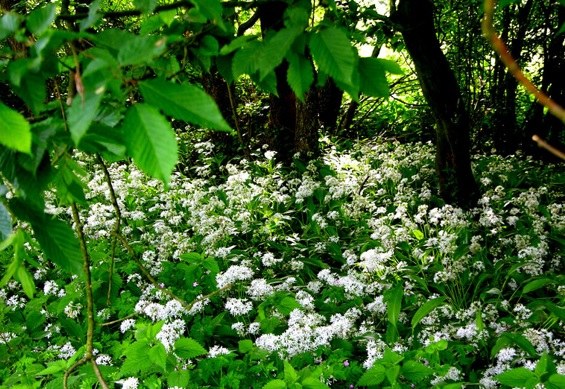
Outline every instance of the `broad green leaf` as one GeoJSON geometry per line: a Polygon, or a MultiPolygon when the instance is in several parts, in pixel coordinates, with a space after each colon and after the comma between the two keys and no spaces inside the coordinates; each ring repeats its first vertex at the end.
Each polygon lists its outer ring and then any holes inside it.
{"type": "Polygon", "coordinates": [[[227,55],[246,46],[250,41],[257,40],[257,35],[243,35],[234,39],[220,49],[220,55],[227,55]]]}
{"type": "Polygon", "coordinates": [[[233,79],[236,79],[243,74],[247,74],[250,75],[255,74],[258,70],[257,56],[261,46],[260,42],[252,41],[247,46],[242,48],[236,52],[231,63],[232,67],[232,71],[233,79]]]}
{"type": "Polygon", "coordinates": [[[420,240],[424,239],[424,233],[421,231],[417,229],[413,229],[412,232],[416,239],[420,240]]]}
{"type": "Polygon", "coordinates": [[[411,321],[412,330],[418,325],[420,321],[432,311],[443,304],[445,300],[445,297],[440,297],[428,301],[418,308],[413,317],[411,321]]]}
{"type": "Polygon", "coordinates": [[[356,55],[347,36],[343,30],[335,27],[331,27],[314,33],[311,37],[309,45],[312,54],[321,71],[327,74],[336,80],[351,86],[356,63],[355,58],[356,55]]]}
{"type": "Polygon", "coordinates": [[[161,79],[156,79],[140,83],[140,89],[146,102],[153,105],[174,118],[188,122],[208,128],[224,131],[233,131],[223,117],[215,101],[205,92],[199,88],[193,85],[183,84],[176,84],[172,82],[161,79]]]}
{"type": "Polygon", "coordinates": [[[288,57],[289,63],[289,67],[287,77],[288,82],[293,91],[300,100],[304,102],[304,96],[311,86],[314,80],[314,71],[311,62],[306,58],[294,55],[288,57]]]}
{"type": "Polygon", "coordinates": [[[207,350],[203,347],[195,340],[191,338],[179,338],[175,343],[175,354],[182,358],[190,359],[207,354],[207,350]]]}
{"type": "Polygon", "coordinates": [[[539,289],[547,285],[554,283],[555,281],[550,278],[540,278],[530,282],[525,285],[522,291],[523,295],[539,289]]]}
{"type": "Polygon", "coordinates": [[[388,290],[384,295],[384,299],[387,304],[387,314],[388,320],[392,325],[396,326],[400,313],[403,294],[403,288],[401,284],[397,284],[396,286],[388,290]]]}
{"type": "Polygon", "coordinates": [[[128,109],[123,125],[125,142],[129,153],[138,167],[150,176],[160,179],[167,184],[177,161],[177,156],[178,152],[175,134],[168,121],[154,107],[144,104],[136,104],[128,109]]]}
{"type": "Polygon", "coordinates": [[[47,375],[52,375],[68,369],[66,361],[62,360],[57,361],[48,363],[49,366],[37,373],[35,373],[36,376],[47,375]]]}
{"type": "Polygon", "coordinates": [[[10,214],[6,208],[3,203],[0,203],[0,242],[5,241],[12,233],[12,219],[10,214]]]}
{"type": "Polygon", "coordinates": [[[168,374],[167,379],[167,383],[169,387],[178,387],[185,388],[189,386],[190,378],[190,370],[180,370],[178,371],[173,371],[168,374]]]}
{"type": "Polygon", "coordinates": [[[153,36],[140,36],[130,35],[128,40],[121,43],[117,57],[119,63],[123,66],[140,64],[149,62],[156,56],[160,55],[166,48],[166,39],[153,36]]]}
{"type": "Polygon", "coordinates": [[[330,387],[324,383],[317,379],[311,376],[310,377],[306,377],[301,383],[303,388],[306,389],[329,389],[330,387]]]}
{"type": "Polygon", "coordinates": [[[0,19],[0,39],[3,39],[13,33],[18,29],[22,16],[14,12],[6,12],[0,19]]]}
{"type": "Polygon", "coordinates": [[[162,371],[166,371],[167,353],[164,346],[162,343],[158,343],[149,350],[148,354],[149,358],[153,364],[161,368],[162,371]]]}
{"type": "Polygon", "coordinates": [[[386,377],[386,370],[383,366],[379,364],[375,364],[374,366],[369,369],[362,375],[356,385],[363,386],[374,386],[378,385],[384,381],[386,377]]]}
{"type": "Polygon", "coordinates": [[[398,63],[394,61],[386,59],[381,58],[377,58],[377,60],[381,65],[386,72],[393,74],[401,75],[405,73],[404,72],[398,63]]]}
{"type": "Polygon", "coordinates": [[[368,57],[368,58],[359,58],[359,70],[360,76],[363,81],[360,85],[361,92],[368,96],[377,97],[388,97],[390,93],[389,85],[386,76],[384,68],[377,58],[368,57]]]}
{"type": "Polygon", "coordinates": [[[565,375],[559,374],[554,374],[550,376],[549,375],[548,382],[554,385],[559,388],[565,388],[565,375]]]}
{"type": "Polygon", "coordinates": [[[243,339],[245,340],[240,340],[238,343],[238,349],[240,353],[247,353],[253,349],[254,347],[253,341],[249,339],[243,339]]]}
{"type": "Polygon", "coordinates": [[[46,215],[39,220],[31,223],[36,238],[49,259],[62,268],[73,274],[80,274],[82,271],[82,256],[78,240],[69,225],[61,220],[53,219],[46,215]]]}
{"type": "Polygon", "coordinates": [[[32,275],[30,274],[22,263],[17,270],[14,278],[19,281],[22,286],[24,292],[28,298],[32,299],[36,290],[34,280],[32,275]]]}
{"type": "Polygon", "coordinates": [[[24,232],[20,229],[19,229],[1,244],[4,246],[13,245],[14,249],[14,255],[11,262],[5,270],[4,274],[0,282],[0,288],[4,287],[16,273],[22,265],[23,261],[23,245],[25,241],[24,232]]]}
{"type": "Polygon", "coordinates": [[[146,341],[136,341],[128,346],[125,351],[124,355],[126,359],[122,366],[120,370],[121,374],[126,375],[133,375],[139,372],[147,371],[153,368],[153,363],[149,357],[148,358],[149,346],[146,341]]]}
{"type": "Polygon", "coordinates": [[[410,360],[405,362],[402,366],[401,373],[405,378],[412,382],[417,383],[423,380],[429,376],[433,373],[433,369],[422,364],[422,363],[410,360]]]}
{"type": "Polygon", "coordinates": [[[19,113],[1,103],[0,104],[0,143],[11,149],[25,153],[31,153],[31,149],[32,139],[29,122],[19,113]]]}
{"type": "Polygon", "coordinates": [[[76,95],[71,105],[68,109],[68,124],[72,139],[76,146],[78,146],[97,114],[103,94],[103,89],[96,91],[87,91],[83,99],[81,95],[76,95]]]}
{"type": "Polygon", "coordinates": [[[296,39],[302,32],[302,28],[296,27],[291,28],[285,28],[277,32],[267,39],[261,47],[258,58],[256,57],[258,64],[260,79],[262,80],[279,65],[280,65],[296,39]]]}
{"type": "Polygon", "coordinates": [[[289,362],[285,360],[284,363],[284,379],[287,384],[291,384],[295,382],[298,378],[298,374],[297,373],[293,367],[289,362]]]}
{"type": "Polygon", "coordinates": [[[512,387],[528,387],[528,384],[533,381],[534,385],[538,382],[538,378],[535,373],[528,369],[523,367],[515,368],[514,369],[508,370],[494,377],[500,383],[512,387]]]}
{"type": "Polygon", "coordinates": [[[47,4],[46,6],[36,9],[31,12],[27,18],[26,25],[30,32],[36,35],[40,35],[48,29],[50,25],[54,22],[56,15],[56,4],[47,4]]]}
{"type": "Polygon", "coordinates": [[[386,366],[391,365],[396,365],[400,363],[400,362],[404,360],[404,357],[388,348],[386,348],[382,359],[380,362],[384,365],[386,366]]]}
{"type": "Polygon", "coordinates": [[[283,298],[276,304],[276,308],[284,315],[289,315],[293,310],[301,307],[301,306],[295,298],[288,296],[287,296],[283,298]]]}
{"type": "Polygon", "coordinates": [[[275,379],[270,381],[261,388],[264,389],[286,389],[287,387],[285,381],[279,379],[275,379]]]}
{"type": "Polygon", "coordinates": [[[34,70],[29,68],[29,59],[23,59],[10,62],[8,66],[10,78],[12,82],[12,88],[21,99],[29,106],[33,113],[37,115],[44,109],[45,105],[44,103],[47,96],[44,77],[42,76],[34,70]]]}
{"type": "Polygon", "coordinates": [[[400,373],[400,367],[401,366],[395,365],[386,368],[385,373],[386,376],[388,381],[392,384],[396,383],[399,375],[400,373]]]}
{"type": "Polygon", "coordinates": [[[102,16],[99,12],[101,5],[101,0],[94,0],[89,3],[88,12],[88,16],[79,22],[80,31],[84,31],[93,26],[100,20],[102,16]]]}
{"type": "Polygon", "coordinates": [[[155,8],[157,4],[157,0],[134,0],[134,6],[141,11],[145,13],[152,13],[155,8]]]}

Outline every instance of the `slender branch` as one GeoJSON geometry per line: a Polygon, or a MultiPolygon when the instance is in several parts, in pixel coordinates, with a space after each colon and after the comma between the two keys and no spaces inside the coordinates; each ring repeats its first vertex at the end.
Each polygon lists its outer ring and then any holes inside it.
{"type": "Polygon", "coordinates": [[[95,361],[93,352],[94,328],[95,324],[94,317],[94,302],[92,289],[91,272],[90,270],[91,264],[90,256],[87,248],[85,234],[84,236],[83,225],[80,219],[78,208],[75,203],[72,203],[71,207],[73,219],[75,226],[75,230],[78,238],[83,259],[83,270],[85,278],[85,289],[87,301],[87,328],[86,351],[82,363],[77,363],[70,368],[65,374],[68,380],[68,377],[72,371],[87,361],[91,361],[95,373],[102,388],[109,389],[107,384],[101,374],[95,361]]]}
{"type": "Polygon", "coordinates": [[[132,318],[137,316],[137,314],[131,314],[121,318],[117,319],[109,322],[106,322],[99,325],[103,327],[107,326],[110,326],[132,318]]]}
{"type": "Polygon", "coordinates": [[[117,245],[117,237],[120,231],[121,227],[121,222],[122,218],[121,213],[115,192],[110,174],[104,161],[99,154],[96,154],[96,158],[97,162],[101,165],[105,178],[107,184],[109,188],[110,198],[114,211],[116,215],[116,221],[114,225],[112,242],[111,243],[111,259],[109,272],[107,298],[106,304],[110,305],[111,294],[112,290],[112,282],[115,262],[115,258],[117,245]]]}
{"type": "Polygon", "coordinates": [[[533,141],[536,142],[539,147],[545,149],[554,155],[564,160],[565,160],[565,153],[556,148],[548,143],[543,139],[537,135],[534,135],[532,138],[533,141]]]}
{"type": "Polygon", "coordinates": [[[512,56],[506,45],[496,32],[493,23],[493,17],[496,6],[496,0],[485,0],[484,5],[485,14],[482,23],[483,34],[490,42],[495,51],[499,54],[500,58],[508,70],[525,89],[537,99],[539,103],[547,107],[551,113],[565,123],[565,110],[545,93],[540,90],[524,75],[516,61],[512,56]]]}

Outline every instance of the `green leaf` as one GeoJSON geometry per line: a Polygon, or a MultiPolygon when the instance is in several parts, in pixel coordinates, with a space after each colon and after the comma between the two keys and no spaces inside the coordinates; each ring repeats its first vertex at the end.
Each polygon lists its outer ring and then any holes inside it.
{"type": "Polygon", "coordinates": [[[44,108],[44,102],[47,96],[45,85],[45,78],[34,69],[30,59],[26,58],[14,61],[11,61],[8,66],[9,74],[12,88],[16,93],[31,109],[34,114],[38,115],[44,108]]]}
{"type": "Polygon", "coordinates": [[[81,96],[77,95],[68,109],[68,124],[72,139],[77,146],[78,146],[97,114],[100,103],[102,99],[103,89],[99,91],[89,91],[85,93],[84,100],[81,96]]]}
{"type": "Polygon", "coordinates": [[[221,21],[222,13],[222,6],[220,0],[190,0],[196,7],[201,14],[208,20],[215,22],[221,21]]]}
{"type": "Polygon", "coordinates": [[[151,362],[155,365],[161,368],[161,371],[166,371],[167,353],[163,344],[159,343],[150,349],[148,355],[151,362]]]}
{"type": "Polygon", "coordinates": [[[384,381],[386,377],[386,370],[383,366],[379,364],[375,364],[375,365],[366,371],[360,378],[357,385],[362,386],[374,386],[378,385],[384,381]]]}
{"type": "Polygon", "coordinates": [[[379,60],[376,58],[368,57],[370,58],[360,58],[358,63],[360,76],[363,81],[360,85],[361,92],[368,96],[377,97],[388,97],[390,93],[389,85],[386,76],[384,68],[379,60]]]}
{"type": "Polygon", "coordinates": [[[1,103],[0,104],[0,143],[11,149],[25,153],[30,154],[31,150],[32,139],[29,122],[19,113],[1,103]]]}
{"type": "Polygon", "coordinates": [[[412,231],[412,232],[416,239],[420,240],[424,239],[424,233],[421,231],[417,229],[413,230],[412,231]]]}
{"type": "Polygon", "coordinates": [[[122,366],[120,370],[121,374],[126,375],[131,375],[135,374],[139,372],[144,372],[150,370],[153,366],[153,364],[149,357],[148,358],[149,347],[146,341],[136,341],[127,347],[124,353],[126,359],[122,366]]]}
{"type": "Polygon", "coordinates": [[[311,62],[306,58],[294,55],[288,57],[289,63],[289,67],[287,75],[288,82],[293,91],[300,100],[304,102],[304,96],[314,81],[314,71],[311,62]]]}
{"type": "Polygon", "coordinates": [[[263,386],[262,389],[286,389],[287,387],[285,381],[278,379],[274,379],[276,380],[272,380],[263,386]]]}
{"type": "Polygon", "coordinates": [[[170,372],[167,378],[167,383],[169,387],[178,387],[185,388],[189,386],[190,378],[190,371],[186,370],[181,370],[177,371],[174,371],[170,372]]]}
{"type": "Polygon", "coordinates": [[[84,31],[93,26],[100,20],[102,16],[99,12],[101,5],[101,0],[94,0],[89,3],[88,10],[88,16],[79,22],[80,31],[84,31]]]}
{"type": "Polygon", "coordinates": [[[298,377],[297,373],[293,367],[289,362],[285,360],[284,363],[284,379],[287,384],[291,384],[297,381],[298,377]]]}
{"type": "Polygon", "coordinates": [[[19,28],[20,22],[22,20],[22,16],[14,12],[6,12],[0,19],[0,39],[3,39],[13,33],[19,28]]]}
{"type": "Polygon", "coordinates": [[[377,60],[385,71],[389,73],[400,75],[404,74],[404,72],[398,63],[394,61],[381,58],[377,58],[377,60]]]}
{"type": "Polygon", "coordinates": [[[256,58],[260,76],[260,80],[262,80],[280,64],[281,64],[297,37],[303,32],[302,28],[296,27],[291,28],[285,28],[277,32],[268,38],[261,47],[258,58],[256,58]]]}
{"type": "Polygon", "coordinates": [[[183,358],[190,359],[207,354],[207,350],[203,347],[195,340],[191,338],[179,338],[175,343],[175,352],[179,357],[183,358]]]}
{"type": "Polygon", "coordinates": [[[400,373],[400,366],[396,365],[388,367],[385,371],[385,374],[389,383],[393,384],[397,382],[398,377],[400,373]]]}
{"type": "Polygon", "coordinates": [[[9,265],[6,269],[4,274],[0,282],[0,288],[3,288],[8,282],[16,273],[22,265],[23,259],[23,245],[25,241],[24,232],[20,229],[18,229],[17,232],[12,235],[6,240],[1,244],[4,246],[14,245],[14,255],[12,260],[9,265]]]}
{"type": "Polygon", "coordinates": [[[166,39],[153,36],[141,36],[129,35],[127,40],[121,43],[117,57],[119,63],[123,66],[141,64],[149,62],[156,56],[162,54],[166,47],[166,39]]]}
{"type": "Polygon", "coordinates": [[[437,307],[442,305],[445,301],[445,297],[441,297],[426,301],[415,313],[411,321],[412,330],[418,325],[421,320],[437,307]]]}
{"type": "Polygon", "coordinates": [[[289,296],[285,296],[281,300],[277,302],[276,307],[280,313],[281,312],[284,315],[289,315],[293,310],[301,307],[301,306],[295,298],[289,296]]]}
{"type": "Polygon", "coordinates": [[[36,376],[47,375],[52,375],[58,373],[67,369],[67,365],[66,361],[62,360],[57,361],[48,363],[49,366],[35,374],[36,376]]]}
{"type": "Polygon", "coordinates": [[[526,294],[539,289],[547,285],[552,284],[556,281],[549,278],[539,278],[530,282],[525,285],[522,291],[522,294],[526,294]]]}
{"type": "Polygon", "coordinates": [[[512,387],[528,387],[531,382],[535,384],[538,383],[538,378],[535,373],[528,369],[523,367],[515,368],[514,369],[508,370],[494,377],[500,383],[512,387]]]}
{"type": "Polygon", "coordinates": [[[306,389],[329,389],[330,387],[324,383],[320,381],[320,380],[310,376],[311,377],[306,377],[301,383],[303,388],[306,389]]]}
{"type": "Polygon", "coordinates": [[[335,27],[331,27],[312,34],[309,45],[312,54],[321,71],[327,74],[338,81],[351,85],[356,63],[356,55],[347,36],[343,30],[335,27]]]}
{"type": "Polygon", "coordinates": [[[73,274],[80,274],[82,271],[82,256],[78,240],[69,225],[61,220],[53,219],[46,215],[38,221],[32,221],[32,226],[35,236],[48,258],[65,270],[73,274]]]}
{"type": "Polygon", "coordinates": [[[254,347],[253,341],[248,339],[243,339],[245,340],[240,340],[238,343],[238,349],[240,353],[247,353],[253,349],[254,347]]]}
{"type": "Polygon", "coordinates": [[[32,299],[36,290],[34,280],[31,274],[27,270],[22,263],[19,267],[14,277],[15,279],[19,281],[22,286],[24,292],[28,298],[32,299]]]}
{"type": "Polygon", "coordinates": [[[387,304],[387,314],[388,320],[394,327],[398,323],[398,319],[400,314],[403,294],[403,285],[399,284],[385,292],[384,299],[387,304]]]}
{"type": "Polygon", "coordinates": [[[157,4],[157,0],[134,0],[134,7],[145,13],[152,13],[155,8],[157,4]]]}
{"type": "Polygon", "coordinates": [[[256,41],[252,41],[244,47],[238,50],[235,54],[231,63],[233,80],[244,74],[252,75],[258,72],[257,54],[261,47],[261,43],[256,41]]]}
{"type": "Polygon", "coordinates": [[[36,35],[40,35],[45,32],[54,21],[56,16],[56,4],[48,4],[45,6],[34,10],[28,15],[26,23],[27,27],[30,32],[36,35]]]}
{"type": "Polygon", "coordinates": [[[565,375],[559,374],[554,374],[550,376],[549,375],[548,382],[554,385],[559,388],[565,388],[565,375]]]}
{"type": "Polygon", "coordinates": [[[0,242],[5,241],[12,233],[12,219],[10,214],[6,208],[3,203],[0,203],[0,242]]]}
{"type": "Polygon", "coordinates": [[[167,185],[178,158],[178,152],[175,134],[169,123],[154,107],[144,104],[136,104],[128,109],[123,125],[125,141],[128,152],[132,157],[137,166],[143,171],[151,176],[160,179],[167,185]]]}
{"type": "Polygon", "coordinates": [[[416,383],[420,382],[433,373],[433,369],[426,366],[419,362],[410,360],[411,361],[406,361],[403,365],[401,370],[401,374],[407,379],[412,382],[416,383]]]}
{"type": "Polygon", "coordinates": [[[140,83],[140,89],[146,102],[157,107],[167,114],[177,119],[189,122],[198,125],[218,130],[231,132],[232,130],[229,125],[224,119],[216,103],[209,95],[199,88],[195,86],[186,84],[177,84],[161,79],[156,79],[140,83]]]}

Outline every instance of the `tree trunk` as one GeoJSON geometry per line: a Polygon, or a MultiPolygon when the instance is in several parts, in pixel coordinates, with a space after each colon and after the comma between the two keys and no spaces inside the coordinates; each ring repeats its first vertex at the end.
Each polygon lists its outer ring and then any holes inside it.
{"type": "Polygon", "coordinates": [[[304,102],[297,101],[295,138],[294,141],[295,152],[300,153],[301,158],[308,159],[318,155],[319,149],[318,141],[320,122],[318,115],[319,104],[318,97],[317,88],[311,88],[304,97],[304,102]]]}
{"type": "MultiPolygon", "coordinates": [[[[275,69],[278,96],[270,95],[270,104],[269,127],[266,141],[271,150],[276,151],[279,159],[286,163],[290,162],[294,153],[294,146],[296,122],[296,97],[287,81],[288,62],[285,61],[275,69]]],[[[287,7],[286,3],[279,1],[273,1],[259,6],[258,10],[262,33],[265,35],[269,30],[276,31],[284,28],[284,13],[287,7]]]]}
{"type": "Polygon", "coordinates": [[[397,11],[392,17],[400,26],[407,50],[413,60],[422,91],[437,121],[436,130],[436,163],[439,177],[440,193],[444,201],[464,207],[472,206],[478,197],[478,188],[472,172],[470,160],[470,127],[468,118],[456,79],[444,54],[441,50],[436,34],[433,15],[433,3],[429,0],[399,0],[397,11]]]}

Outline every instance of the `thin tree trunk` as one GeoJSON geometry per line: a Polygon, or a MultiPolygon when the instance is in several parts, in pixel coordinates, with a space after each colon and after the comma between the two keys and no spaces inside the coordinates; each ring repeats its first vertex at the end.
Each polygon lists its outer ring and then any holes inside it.
{"type": "Polygon", "coordinates": [[[423,93],[437,121],[436,130],[436,161],[441,195],[446,202],[453,203],[463,207],[468,207],[473,205],[478,197],[478,188],[472,172],[470,158],[470,125],[461,94],[455,77],[444,54],[441,50],[434,26],[433,11],[433,3],[429,0],[399,0],[397,13],[392,16],[399,25],[408,51],[414,63],[423,93]]]}

